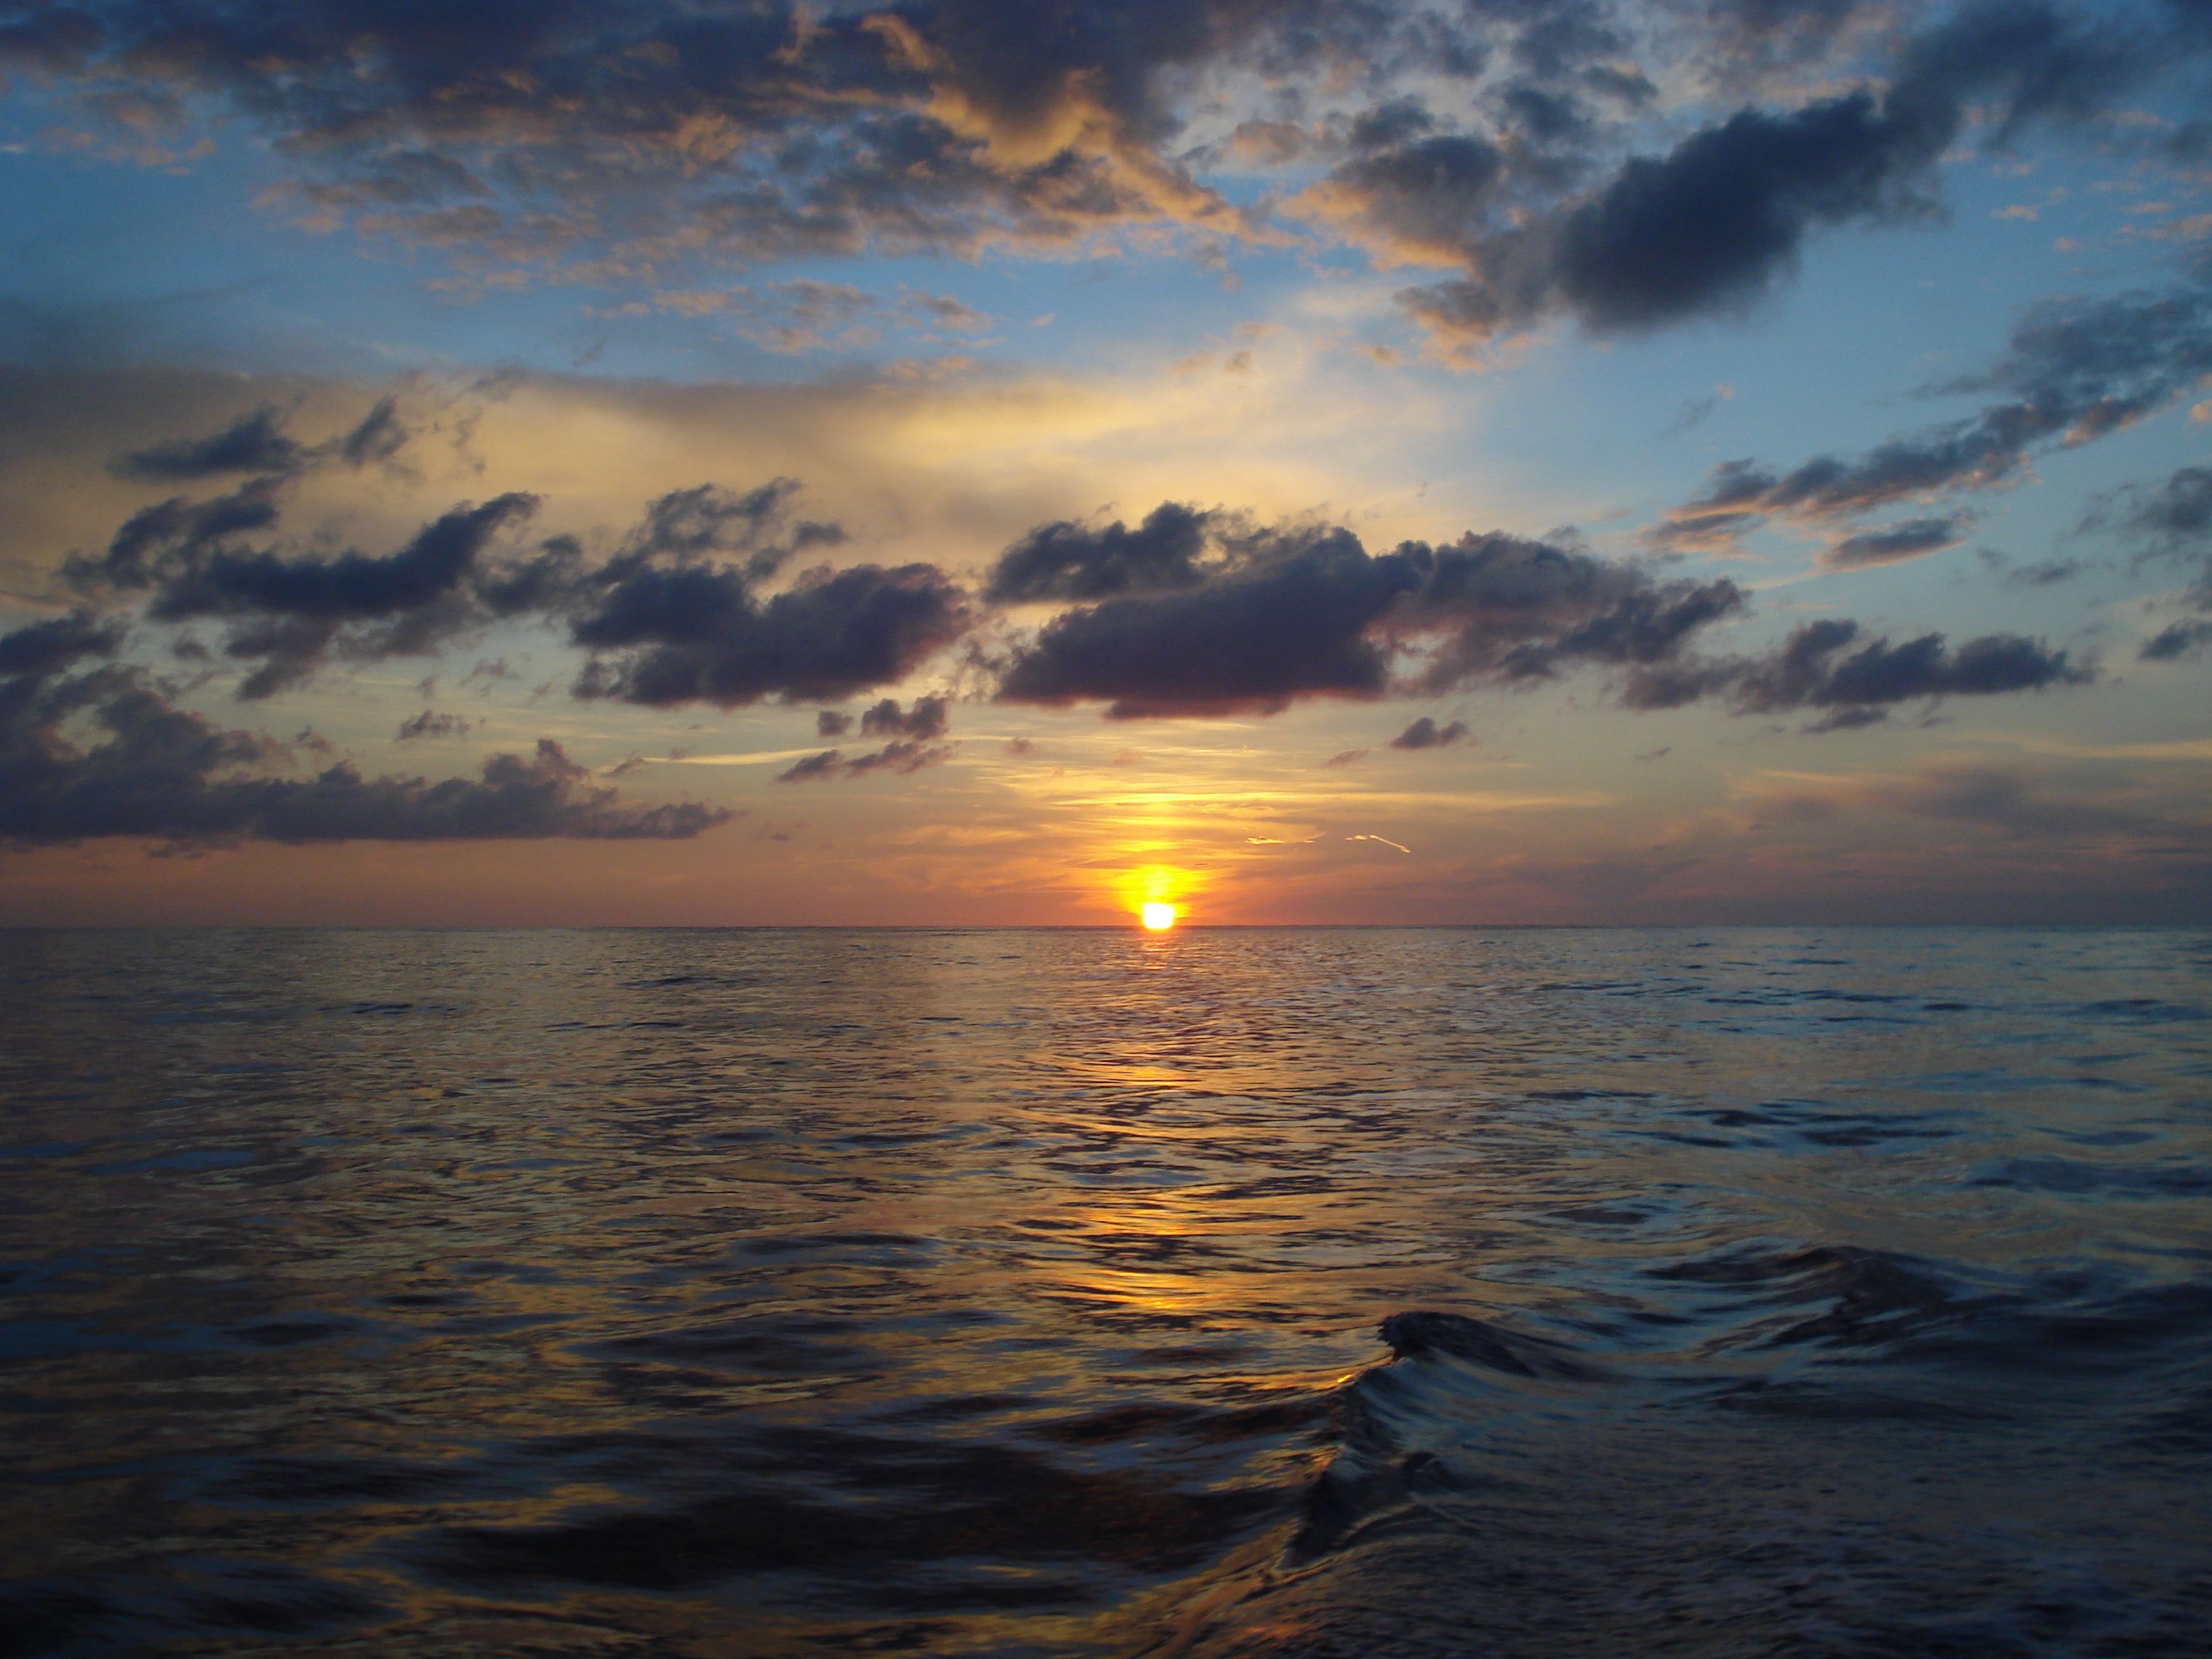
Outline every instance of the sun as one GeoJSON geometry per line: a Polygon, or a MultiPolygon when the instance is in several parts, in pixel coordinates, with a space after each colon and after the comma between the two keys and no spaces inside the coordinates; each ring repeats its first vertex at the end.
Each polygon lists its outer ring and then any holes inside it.
{"type": "Polygon", "coordinates": [[[1172,927],[1177,920],[1178,913],[1176,905],[1163,902],[1148,902],[1142,905],[1139,912],[1143,927],[1151,932],[1164,932],[1172,927]]]}

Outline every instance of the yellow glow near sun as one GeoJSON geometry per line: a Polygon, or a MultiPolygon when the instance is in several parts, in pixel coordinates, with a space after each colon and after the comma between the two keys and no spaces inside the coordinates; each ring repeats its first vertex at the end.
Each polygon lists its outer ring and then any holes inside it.
{"type": "Polygon", "coordinates": [[[1181,867],[1162,864],[1150,864],[1125,868],[1112,879],[1113,908],[1125,915],[1133,915],[1146,931],[1158,933],[1176,926],[1186,912],[1192,898],[1203,893],[1206,883],[1200,873],[1181,867]]]}

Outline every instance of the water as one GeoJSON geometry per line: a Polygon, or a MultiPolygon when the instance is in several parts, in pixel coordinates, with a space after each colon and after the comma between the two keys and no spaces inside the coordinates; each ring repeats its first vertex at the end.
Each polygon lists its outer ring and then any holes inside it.
{"type": "Polygon", "coordinates": [[[0,1652],[617,1655],[2147,1655],[2205,1652],[2212,1582],[2212,933],[2186,931],[1111,932],[0,933],[0,1652]]]}

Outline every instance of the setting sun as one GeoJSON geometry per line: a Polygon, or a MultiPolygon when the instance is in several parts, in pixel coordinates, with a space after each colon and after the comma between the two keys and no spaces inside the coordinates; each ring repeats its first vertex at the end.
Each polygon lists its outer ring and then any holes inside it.
{"type": "Polygon", "coordinates": [[[1160,932],[1172,928],[1177,919],[1177,907],[1170,903],[1152,901],[1142,905],[1140,914],[1143,927],[1149,931],[1160,932]]]}

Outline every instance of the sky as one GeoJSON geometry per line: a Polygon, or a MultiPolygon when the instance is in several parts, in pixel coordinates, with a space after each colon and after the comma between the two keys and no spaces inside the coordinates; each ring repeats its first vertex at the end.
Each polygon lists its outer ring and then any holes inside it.
{"type": "Polygon", "coordinates": [[[354,0],[0,0],[0,924],[1122,925],[1148,900],[1210,924],[2130,923],[2212,921],[2212,11],[2203,0],[1936,5],[1826,0],[916,0],[910,3],[354,0]]]}

